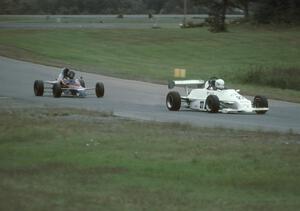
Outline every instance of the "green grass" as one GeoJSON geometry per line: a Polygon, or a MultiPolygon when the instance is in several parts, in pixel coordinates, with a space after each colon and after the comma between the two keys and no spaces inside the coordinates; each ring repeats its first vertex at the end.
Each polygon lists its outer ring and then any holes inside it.
{"type": "Polygon", "coordinates": [[[173,68],[186,68],[188,78],[196,78],[207,79],[212,76],[223,77],[229,86],[250,85],[253,92],[248,91],[247,94],[264,94],[271,98],[300,102],[300,95],[298,91],[288,89],[284,91],[285,95],[280,95],[282,89],[274,88],[262,90],[255,85],[245,84],[243,78],[254,66],[263,69],[278,69],[300,68],[300,28],[260,28],[237,26],[231,26],[228,33],[209,33],[206,28],[196,29],[161,29],[157,30],[149,29],[110,29],[94,30],[90,29],[78,30],[0,30],[0,55],[14,57],[41,63],[59,66],[68,65],[81,70],[119,77],[164,83],[173,77],[173,68]]]}
{"type": "Polygon", "coordinates": [[[77,110],[62,110],[58,111],[41,109],[31,110],[22,110],[2,109],[0,127],[0,210],[173,210],[298,210],[300,206],[299,198],[300,174],[299,162],[300,136],[293,134],[284,134],[198,128],[187,125],[139,122],[116,118],[106,113],[99,113],[77,110]]]}
{"type": "Polygon", "coordinates": [[[300,75],[300,68],[288,68],[282,69],[280,67],[269,70],[267,69],[257,68],[250,70],[244,77],[244,81],[247,83],[257,84],[260,85],[265,84],[263,85],[268,85],[271,87],[276,87],[284,89],[292,89],[300,91],[299,77],[300,75]]]}

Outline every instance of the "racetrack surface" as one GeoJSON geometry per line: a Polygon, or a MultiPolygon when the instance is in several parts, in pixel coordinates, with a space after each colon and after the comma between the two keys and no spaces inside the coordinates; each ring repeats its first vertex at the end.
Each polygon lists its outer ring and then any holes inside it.
{"type": "Polygon", "coordinates": [[[36,107],[47,106],[57,108],[67,108],[65,107],[84,109],[99,111],[112,111],[115,115],[142,120],[151,120],[165,122],[169,122],[188,123],[196,126],[211,127],[220,127],[237,129],[258,130],[289,132],[300,133],[300,104],[269,100],[270,111],[266,115],[246,114],[212,114],[204,112],[198,112],[186,110],[182,110],[178,112],[172,112],[168,111],[165,105],[165,98],[169,90],[167,86],[137,81],[120,79],[82,72],[76,71],[77,77],[83,76],[87,87],[94,87],[99,80],[105,84],[105,94],[104,98],[97,98],[92,90],[91,95],[85,98],[65,97],[57,98],[53,98],[51,93],[45,93],[45,96],[39,97],[34,96],[33,87],[34,80],[54,80],[58,75],[61,69],[57,68],[41,65],[0,57],[0,82],[1,86],[0,93],[0,104],[4,104],[7,99],[12,99],[16,100],[25,106],[36,107]]]}

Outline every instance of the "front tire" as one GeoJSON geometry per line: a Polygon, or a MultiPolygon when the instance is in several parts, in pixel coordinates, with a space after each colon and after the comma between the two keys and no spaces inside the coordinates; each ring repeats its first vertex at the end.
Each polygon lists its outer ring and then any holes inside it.
{"type": "MultiPolygon", "coordinates": [[[[262,96],[255,96],[253,102],[253,107],[258,108],[268,108],[268,101],[266,97],[262,96]]],[[[257,114],[264,114],[268,111],[256,111],[257,114]]]]}
{"type": "Polygon", "coordinates": [[[209,95],[206,100],[206,110],[211,113],[217,113],[219,111],[220,107],[220,103],[219,98],[215,95],[209,95]]]}
{"type": "Polygon", "coordinates": [[[179,93],[175,91],[171,91],[173,92],[169,92],[166,98],[166,105],[168,109],[168,110],[173,111],[178,111],[180,109],[181,105],[181,97],[179,93]]]}
{"type": "Polygon", "coordinates": [[[105,89],[104,88],[104,84],[102,82],[98,82],[97,84],[96,82],[95,90],[96,96],[99,98],[104,96],[105,89]]]}
{"type": "Polygon", "coordinates": [[[35,96],[43,96],[44,90],[44,84],[42,80],[36,80],[34,83],[34,90],[35,96]]]}
{"type": "Polygon", "coordinates": [[[56,99],[57,98],[61,97],[62,91],[61,84],[59,83],[57,83],[53,85],[53,95],[56,99]]]}

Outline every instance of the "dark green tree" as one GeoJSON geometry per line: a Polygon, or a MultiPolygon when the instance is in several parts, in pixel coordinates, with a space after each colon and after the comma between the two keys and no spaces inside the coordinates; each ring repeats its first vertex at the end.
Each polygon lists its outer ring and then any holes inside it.
{"type": "Polygon", "coordinates": [[[207,7],[209,12],[208,13],[209,17],[208,17],[207,21],[210,27],[209,30],[212,32],[225,32],[226,30],[226,22],[225,24],[227,10],[229,6],[230,1],[228,0],[194,0],[195,3],[202,5],[207,7]]]}
{"type": "Polygon", "coordinates": [[[161,12],[164,6],[167,2],[169,0],[144,0],[143,2],[145,3],[146,7],[149,11],[154,11],[155,15],[156,14],[162,13],[161,12]]]}
{"type": "Polygon", "coordinates": [[[299,0],[264,0],[256,3],[256,6],[254,10],[254,20],[258,22],[259,23],[266,23],[264,24],[273,23],[289,23],[287,24],[295,23],[299,23],[300,21],[300,4],[299,0]]]}
{"type": "Polygon", "coordinates": [[[238,8],[242,10],[243,10],[245,19],[249,19],[249,6],[252,1],[253,3],[253,0],[230,0],[229,5],[230,3],[230,6],[234,8],[238,8]]]}

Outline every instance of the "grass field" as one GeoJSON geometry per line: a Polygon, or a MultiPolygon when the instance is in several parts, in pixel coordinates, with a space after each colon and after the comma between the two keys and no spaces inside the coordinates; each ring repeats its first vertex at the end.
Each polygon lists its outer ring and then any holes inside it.
{"type": "MultiPolygon", "coordinates": [[[[213,210],[217,211],[248,210],[300,210],[300,179],[300,136],[292,133],[270,133],[259,131],[252,132],[217,128],[202,128],[178,124],[135,121],[116,117],[111,113],[100,113],[82,110],[34,108],[13,101],[11,106],[6,106],[0,101],[0,210],[131,210],[188,210],[213,210]]],[[[241,26],[232,26],[228,33],[212,34],[205,29],[132,29],[32,30],[0,29],[0,55],[56,66],[69,66],[81,70],[119,77],[164,83],[173,76],[173,68],[186,68],[188,78],[199,78],[204,79],[214,76],[219,76],[251,94],[262,93],[270,97],[300,102],[300,91],[275,88],[248,83],[244,85],[245,77],[250,71],[278,68],[300,68],[300,28],[257,28],[241,26]]],[[[0,22],[19,22],[21,19],[7,20],[0,18],[0,22]]],[[[22,19],[24,23],[32,23],[32,18],[22,19]]],[[[56,21],[43,19],[39,23],[56,21]]],[[[63,22],[73,22],[74,20],[63,19],[63,22]]],[[[92,19],[85,22],[92,22],[96,19],[92,19]]]]}
{"type": "Polygon", "coordinates": [[[187,125],[138,122],[118,118],[108,113],[98,113],[81,110],[49,110],[40,108],[35,110],[25,109],[1,109],[0,136],[0,209],[5,210],[169,210],[279,210],[300,210],[299,194],[300,178],[300,139],[299,135],[240,131],[234,130],[198,128],[187,125]]]}
{"type": "MultiPolygon", "coordinates": [[[[284,90],[264,85],[263,78],[259,85],[250,83],[245,84],[248,71],[280,69],[284,70],[293,68],[300,76],[300,28],[286,28],[242,26],[231,26],[228,33],[219,33],[215,34],[208,32],[206,28],[184,30],[180,29],[93,29],[55,30],[0,30],[0,55],[8,56],[41,63],[59,66],[70,66],[76,69],[119,77],[164,83],[173,77],[173,68],[185,68],[187,72],[187,78],[196,78],[207,79],[212,76],[223,77],[229,86],[234,85],[250,94],[263,94],[273,98],[300,102],[300,96],[299,91],[288,89],[284,90]]],[[[294,84],[300,84],[300,77],[294,77],[294,84]]],[[[271,84],[277,84],[271,78],[271,84]]],[[[288,73],[282,75],[288,77],[288,73]]]]}

